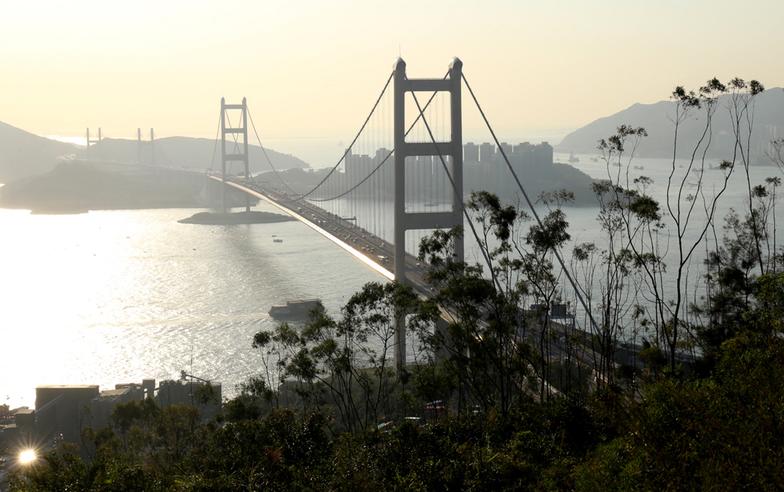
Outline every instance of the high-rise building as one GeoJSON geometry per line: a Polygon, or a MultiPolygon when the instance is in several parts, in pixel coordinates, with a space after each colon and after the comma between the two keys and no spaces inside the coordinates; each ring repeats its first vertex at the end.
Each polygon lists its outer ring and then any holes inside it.
{"type": "MultiPolygon", "coordinates": [[[[511,159],[512,150],[512,146],[505,142],[500,143],[500,148],[507,157],[511,159]]],[[[499,149],[499,154],[501,153],[499,149]]]]}
{"type": "Polygon", "coordinates": [[[344,157],[344,161],[345,171],[348,176],[358,175],[360,171],[358,168],[359,160],[359,156],[353,153],[351,149],[349,149],[344,157]]]}
{"type": "Polygon", "coordinates": [[[469,142],[469,143],[464,144],[463,150],[464,148],[463,159],[464,163],[479,163],[479,148],[476,144],[469,142]]]}
{"type": "Polygon", "coordinates": [[[496,152],[495,147],[493,144],[485,142],[479,146],[479,161],[486,164],[492,162],[495,158],[495,154],[496,152]]]}
{"type": "Polygon", "coordinates": [[[513,146],[511,161],[519,169],[530,168],[533,161],[532,153],[533,151],[533,146],[528,142],[524,142],[513,146]]]}
{"type": "Polygon", "coordinates": [[[374,157],[374,165],[377,165],[383,161],[389,155],[390,151],[384,148],[380,148],[376,150],[374,157]]]}
{"type": "Polygon", "coordinates": [[[539,167],[547,167],[552,166],[553,162],[553,149],[548,142],[542,142],[534,147],[533,157],[533,161],[534,166],[539,167]]]}
{"type": "Polygon", "coordinates": [[[354,184],[358,182],[370,173],[373,168],[373,163],[371,157],[367,155],[353,154],[350,150],[346,155],[344,160],[345,166],[345,176],[349,184],[354,184]]]}

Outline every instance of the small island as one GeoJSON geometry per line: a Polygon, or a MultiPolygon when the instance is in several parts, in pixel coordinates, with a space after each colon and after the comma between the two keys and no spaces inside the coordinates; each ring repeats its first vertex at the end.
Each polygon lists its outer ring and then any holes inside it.
{"type": "Polygon", "coordinates": [[[259,211],[244,211],[233,213],[209,212],[199,212],[187,218],[177,221],[180,223],[189,224],[212,225],[229,225],[252,224],[261,224],[285,222],[296,220],[294,218],[284,215],[259,211]]]}
{"type": "MultiPolygon", "coordinates": [[[[202,193],[205,187],[205,176],[185,170],[147,166],[125,165],[109,162],[68,160],[59,163],[53,170],[43,174],[16,180],[0,188],[0,208],[29,209],[37,214],[63,214],[84,213],[91,210],[123,210],[177,208],[203,208],[212,204],[202,193]]],[[[245,196],[238,191],[227,195],[230,205],[237,206],[245,203],[245,196]]]]}

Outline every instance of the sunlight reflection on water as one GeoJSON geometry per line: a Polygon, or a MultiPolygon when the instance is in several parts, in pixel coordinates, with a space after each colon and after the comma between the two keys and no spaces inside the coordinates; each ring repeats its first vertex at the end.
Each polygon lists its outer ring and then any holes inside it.
{"type": "MultiPolygon", "coordinates": [[[[177,378],[181,370],[223,382],[225,394],[231,394],[235,385],[260,370],[260,360],[251,347],[253,333],[272,324],[267,314],[270,305],[291,299],[319,297],[333,315],[365,282],[383,279],[307,227],[295,222],[246,226],[204,226],[177,224],[177,220],[192,214],[194,210],[107,211],[76,215],[31,215],[26,211],[0,210],[0,403],[33,405],[36,384],[99,384],[104,388],[145,378],[177,378]],[[284,243],[272,243],[273,233],[284,239],[284,243]]],[[[602,242],[594,208],[569,208],[566,212],[574,242],[602,242]]],[[[669,162],[657,159],[638,159],[635,164],[645,167],[632,173],[654,177],[651,194],[660,200],[664,195],[669,162]]],[[[717,216],[722,217],[731,206],[742,211],[745,192],[738,173],[717,216]]],[[[578,167],[594,177],[605,177],[606,169],[588,156],[580,156],[578,167]]],[[[754,182],[781,174],[776,167],[751,168],[754,182]]],[[[697,249],[690,276],[698,280],[703,251],[697,249]]],[[[466,259],[479,262],[479,255],[468,241],[466,259]]],[[[420,233],[413,233],[409,247],[414,248],[420,233]]],[[[711,180],[719,177],[718,171],[709,171],[711,180]]]]}
{"type": "Polygon", "coordinates": [[[259,361],[251,346],[252,334],[271,323],[267,313],[270,305],[297,298],[320,297],[333,313],[364,283],[381,279],[305,226],[294,222],[262,225],[221,227],[178,224],[177,220],[194,212],[190,210],[109,211],[75,215],[31,215],[26,211],[0,210],[0,227],[3,233],[0,245],[0,403],[33,405],[36,384],[97,384],[110,389],[115,383],[138,381],[145,377],[176,378],[181,370],[222,381],[226,392],[259,369],[259,361]],[[272,233],[284,238],[284,243],[272,243],[272,233]]]}

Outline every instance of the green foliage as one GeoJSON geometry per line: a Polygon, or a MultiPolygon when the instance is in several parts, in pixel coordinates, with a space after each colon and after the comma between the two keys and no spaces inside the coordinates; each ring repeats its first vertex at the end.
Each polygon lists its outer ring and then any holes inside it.
{"type": "MultiPolygon", "coordinates": [[[[161,409],[150,401],[118,405],[111,428],[84,434],[94,451],[88,456],[65,444],[50,452],[35,466],[16,472],[9,483],[11,490],[341,490],[606,490],[739,489],[766,490],[784,487],[784,341],[780,329],[782,317],[781,294],[782,275],[761,277],[756,292],[759,308],[750,310],[736,336],[725,340],[716,350],[714,367],[709,376],[689,379],[662,376],[648,379],[635,394],[610,384],[580,400],[560,397],[541,402],[531,398],[517,398],[504,414],[495,407],[419,420],[398,419],[382,429],[368,428],[349,433],[326,413],[273,410],[260,417],[252,412],[213,422],[200,422],[192,408],[174,406],[161,409]]],[[[410,380],[424,398],[451,389],[448,365],[414,367],[410,380]]]]}
{"type": "Polygon", "coordinates": [[[704,380],[682,381],[663,379],[647,387],[644,400],[631,406],[633,418],[626,433],[604,446],[598,447],[585,462],[576,468],[578,489],[591,490],[626,489],[631,483],[636,488],[647,490],[697,489],[716,490],[766,490],[784,486],[784,410],[784,342],[780,338],[749,334],[727,341],[723,347],[715,376],[704,380]]]}
{"type": "MultiPolygon", "coordinates": [[[[410,331],[419,332],[432,323],[435,313],[432,308],[423,304],[411,289],[394,283],[367,283],[362,290],[351,297],[343,309],[341,319],[333,319],[325,313],[316,313],[300,331],[284,323],[273,330],[257,333],[254,339],[254,347],[276,354],[280,375],[281,391],[272,393],[269,399],[278,398],[282,392],[293,392],[305,410],[319,409],[335,416],[338,420],[342,430],[357,431],[375,427],[384,416],[397,415],[404,410],[394,400],[405,399],[406,374],[391,363],[395,339],[395,322],[401,316],[410,331]]],[[[242,401],[232,404],[232,419],[247,412],[252,399],[247,385],[243,391],[242,401]]],[[[261,391],[264,395],[271,389],[265,385],[261,391]]]]}
{"type": "MultiPolygon", "coordinates": [[[[203,422],[194,408],[183,406],[159,407],[151,400],[117,405],[109,429],[87,430],[81,450],[62,444],[33,466],[15,470],[9,482],[11,490],[432,490],[765,490],[784,489],[784,281],[775,233],[776,176],[748,189],[749,211],[727,216],[722,243],[713,229],[715,246],[709,253],[706,304],[685,306],[683,284],[691,254],[713,225],[711,204],[699,240],[690,244],[682,240],[700,192],[683,194],[684,184],[670,178],[666,201],[662,206],[646,193],[652,179],[642,176],[631,180],[620,172],[622,155],[632,156],[646,130],[626,125],[598,145],[608,166],[608,179],[593,186],[601,205],[598,220],[610,243],[604,250],[591,243],[575,245],[571,267],[590,303],[594,274],[601,275],[600,319],[588,334],[561,328],[549,318],[550,305],[559,301],[562,287],[554,253],[570,240],[567,217],[560,207],[573,198],[569,192],[544,193],[539,200],[547,210],[540,222],[488,192],[473,193],[466,207],[476,224],[484,263],[471,265],[454,259],[455,244],[463,230],[437,231],[420,243],[420,260],[428,263],[432,296],[425,302],[401,284],[368,283],[346,303],[338,319],[318,311],[302,329],[285,324],[256,334],[252,345],[263,354],[262,373],[241,385],[239,395],[225,403],[218,419],[203,422]],[[655,334],[637,354],[645,369],[628,366],[621,380],[613,352],[625,313],[655,334]],[[653,238],[669,219],[674,225],[679,249],[675,295],[668,297],[662,278],[667,267],[653,238]],[[423,349],[412,366],[392,367],[390,359],[398,319],[420,340],[423,349]],[[675,352],[684,346],[697,347],[697,363],[681,363],[675,352]],[[653,298],[654,309],[634,300],[642,284],[653,298]],[[590,364],[576,355],[591,349],[590,364]],[[561,392],[544,391],[547,385],[557,385],[561,392]]],[[[747,118],[752,97],[765,89],[757,82],[734,79],[725,84],[713,78],[695,92],[676,87],[676,130],[690,111],[705,110],[708,130],[720,94],[732,96],[729,112],[738,129],[747,118]]],[[[736,166],[736,158],[719,165],[726,179],[736,166]]],[[[691,164],[709,143],[701,139],[695,146],[691,164]]],[[[748,175],[740,132],[735,137],[748,175]]],[[[215,396],[207,393],[196,396],[202,402],[215,396]]]]}

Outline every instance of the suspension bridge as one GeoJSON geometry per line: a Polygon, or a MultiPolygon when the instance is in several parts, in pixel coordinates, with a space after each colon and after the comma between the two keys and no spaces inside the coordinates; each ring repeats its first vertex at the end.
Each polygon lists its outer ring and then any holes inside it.
{"type": "MultiPolygon", "coordinates": [[[[334,165],[321,173],[312,173],[315,183],[307,184],[288,182],[285,172],[276,168],[264,147],[246,100],[236,104],[221,100],[219,121],[208,178],[220,184],[222,208],[227,211],[227,190],[234,189],[265,202],[305,224],[386,278],[408,285],[422,296],[430,296],[430,288],[425,280],[425,267],[416,258],[420,239],[434,230],[467,226],[467,234],[477,235],[474,224],[464,208],[462,120],[462,88],[466,88],[488,129],[525,201],[541,226],[541,220],[464,74],[462,62],[455,57],[444,76],[437,78],[407,78],[405,61],[398,59],[357,133],[334,165]],[[248,151],[251,129],[271,172],[264,181],[251,174],[248,151]],[[218,146],[220,150],[219,169],[214,166],[218,146]]],[[[395,341],[395,361],[399,368],[406,363],[405,322],[398,320],[395,341]]],[[[454,258],[464,262],[465,252],[463,236],[455,240],[454,258]]],[[[559,252],[554,250],[568,281],[575,286],[559,252]]],[[[482,259],[489,268],[490,261],[485,251],[482,259]]],[[[587,308],[576,287],[577,298],[587,308]]]]}

